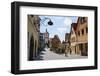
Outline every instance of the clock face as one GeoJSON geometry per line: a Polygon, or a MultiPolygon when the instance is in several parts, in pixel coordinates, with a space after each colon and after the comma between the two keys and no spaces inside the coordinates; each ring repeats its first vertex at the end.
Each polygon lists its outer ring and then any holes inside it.
{"type": "Polygon", "coordinates": [[[45,37],[48,37],[48,33],[45,33],[45,37]]]}

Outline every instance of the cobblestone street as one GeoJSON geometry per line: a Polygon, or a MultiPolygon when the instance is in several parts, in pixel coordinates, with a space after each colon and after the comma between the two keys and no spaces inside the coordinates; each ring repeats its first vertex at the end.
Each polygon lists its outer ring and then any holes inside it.
{"type": "Polygon", "coordinates": [[[50,60],[63,59],[76,59],[87,58],[87,56],[83,56],[71,54],[72,55],[68,54],[66,57],[65,54],[57,54],[52,51],[50,51],[50,48],[46,48],[44,49],[46,50],[42,51],[41,52],[37,58],[35,59],[38,60],[50,60]]]}

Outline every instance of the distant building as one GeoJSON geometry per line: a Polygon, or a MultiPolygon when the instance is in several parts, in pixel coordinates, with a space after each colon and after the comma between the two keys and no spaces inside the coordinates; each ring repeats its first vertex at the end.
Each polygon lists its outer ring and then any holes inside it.
{"type": "Polygon", "coordinates": [[[52,45],[52,39],[54,38],[49,38],[49,46],[51,49],[52,45]]]}
{"type": "Polygon", "coordinates": [[[66,44],[65,49],[65,54],[67,55],[69,53],[70,49],[70,33],[65,33],[65,46],[66,44]]]}
{"type": "Polygon", "coordinates": [[[40,50],[44,50],[45,44],[45,42],[44,33],[40,33],[39,38],[40,48],[39,46],[40,50]]]}
{"type": "Polygon", "coordinates": [[[39,16],[33,15],[29,15],[27,16],[28,18],[28,60],[30,60],[30,61],[35,59],[36,58],[38,54],[39,43],[39,39],[40,25],[40,20],[39,16]]]}
{"type": "Polygon", "coordinates": [[[66,43],[63,39],[62,44],[64,48],[66,47],[66,43]]]}
{"type": "Polygon", "coordinates": [[[68,42],[69,42],[70,33],[65,33],[65,41],[68,42]]]}
{"type": "Polygon", "coordinates": [[[52,39],[52,47],[55,48],[59,48],[61,44],[61,42],[58,35],[54,35],[54,37],[52,39]]]}
{"type": "Polygon", "coordinates": [[[71,26],[70,39],[70,54],[80,54],[79,51],[78,49],[77,51],[77,46],[76,48],[77,42],[77,38],[76,33],[77,27],[77,23],[72,23],[71,26]]]}
{"type": "Polygon", "coordinates": [[[49,34],[47,30],[47,28],[45,33],[44,33],[45,45],[47,47],[49,47],[49,34]]]}
{"type": "Polygon", "coordinates": [[[54,35],[54,37],[53,37],[51,42],[53,51],[57,52],[61,52],[60,51],[59,49],[61,49],[61,42],[58,35],[54,35]]]}
{"type": "Polygon", "coordinates": [[[66,49],[67,45],[66,47],[67,44],[68,43],[63,40],[62,43],[61,47],[62,45],[62,53],[65,53],[66,49]]]}

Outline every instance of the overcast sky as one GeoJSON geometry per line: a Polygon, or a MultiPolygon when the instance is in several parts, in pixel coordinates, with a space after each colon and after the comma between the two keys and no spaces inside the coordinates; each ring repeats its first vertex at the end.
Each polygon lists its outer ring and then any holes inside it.
{"type": "Polygon", "coordinates": [[[61,41],[65,40],[65,33],[69,33],[70,31],[71,25],[72,23],[76,23],[78,18],[79,17],[71,16],[39,16],[41,19],[42,24],[41,22],[40,25],[40,32],[43,33],[47,30],[45,29],[47,29],[49,33],[49,37],[52,38],[53,38],[56,33],[59,37],[61,41]],[[43,21],[43,20],[45,17],[50,18],[52,20],[53,24],[52,26],[48,26],[47,24],[48,20],[43,21]]]}

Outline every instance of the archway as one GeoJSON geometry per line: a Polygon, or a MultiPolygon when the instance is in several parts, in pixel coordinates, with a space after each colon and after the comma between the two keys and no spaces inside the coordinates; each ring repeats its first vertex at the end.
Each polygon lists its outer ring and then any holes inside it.
{"type": "Polygon", "coordinates": [[[34,54],[35,52],[35,58],[37,55],[37,43],[35,39],[35,50],[34,54]]]}
{"type": "Polygon", "coordinates": [[[30,45],[29,56],[29,60],[33,60],[33,53],[34,49],[33,51],[34,47],[34,40],[33,36],[31,36],[30,41],[30,45]]]}

